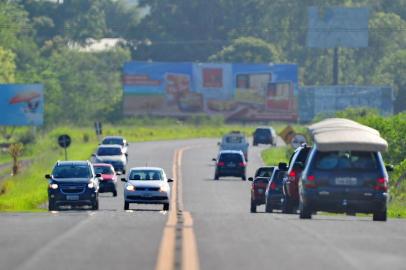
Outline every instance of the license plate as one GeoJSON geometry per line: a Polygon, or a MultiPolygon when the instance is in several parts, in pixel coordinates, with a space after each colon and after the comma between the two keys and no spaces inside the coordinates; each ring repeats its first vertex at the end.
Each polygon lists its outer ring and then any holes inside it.
{"type": "Polygon", "coordinates": [[[236,167],[236,164],[232,163],[230,163],[226,165],[228,166],[226,167],[236,167]]]}
{"type": "Polygon", "coordinates": [[[151,197],[154,196],[150,193],[145,193],[144,192],[143,197],[151,197]]]}
{"type": "Polygon", "coordinates": [[[265,191],[262,189],[258,189],[258,193],[263,193],[265,191]]]}
{"type": "Polygon", "coordinates": [[[79,200],[79,196],[77,195],[68,195],[66,198],[66,199],[71,201],[78,200],[79,200]]]}
{"type": "Polygon", "coordinates": [[[352,186],[357,185],[357,178],[353,177],[343,177],[339,178],[336,178],[335,180],[335,184],[338,185],[345,185],[352,186]]]}

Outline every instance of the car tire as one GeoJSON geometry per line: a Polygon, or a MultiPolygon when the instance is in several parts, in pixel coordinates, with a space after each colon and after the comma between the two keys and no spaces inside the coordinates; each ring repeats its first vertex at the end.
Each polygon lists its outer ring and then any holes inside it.
{"type": "Polygon", "coordinates": [[[267,202],[266,203],[265,208],[265,212],[270,213],[274,212],[273,211],[273,208],[271,204],[267,202]]]}
{"type": "Polygon", "coordinates": [[[292,203],[288,196],[284,196],[282,203],[282,213],[288,214],[292,214],[294,213],[292,203]]]}
{"type": "Polygon", "coordinates": [[[244,176],[241,176],[241,179],[244,181],[246,181],[246,175],[242,175],[244,176]]]}
{"type": "Polygon", "coordinates": [[[214,179],[215,180],[219,180],[219,175],[215,174],[214,179]]]}
{"type": "Polygon", "coordinates": [[[163,209],[164,211],[168,211],[169,209],[169,203],[165,203],[164,205],[163,203],[163,209]]]}
{"type": "Polygon", "coordinates": [[[255,142],[253,142],[253,146],[257,146],[258,144],[255,142]]]}
{"type": "Polygon", "coordinates": [[[56,208],[55,203],[51,200],[49,200],[48,205],[48,210],[51,211],[56,211],[56,208]]]}
{"type": "Polygon", "coordinates": [[[373,213],[373,221],[387,221],[387,211],[386,209],[382,211],[377,211],[373,213]]]}
{"type": "Polygon", "coordinates": [[[129,207],[130,203],[125,201],[124,204],[124,210],[129,210],[129,207]]]}
{"type": "Polygon", "coordinates": [[[92,210],[99,210],[99,201],[97,197],[94,202],[92,204],[92,210]]]}
{"type": "Polygon", "coordinates": [[[255,201],[251,199],[250,212],[252,213],[256,213],[257,207],[256,202],[255,201]]]}
{"type": "Polygon", "coordinates": [[[301,200],[299,203],[299,211],[300,211],[299,215],[300,219],[311,219],[312,217],[312,211],[308,205],[307,205],[301,200]]]}
{"type": "Polygon", "coordinates": [[[114,190],[113,193],[113,197],[117,197],[117,190],[114,190]]]}

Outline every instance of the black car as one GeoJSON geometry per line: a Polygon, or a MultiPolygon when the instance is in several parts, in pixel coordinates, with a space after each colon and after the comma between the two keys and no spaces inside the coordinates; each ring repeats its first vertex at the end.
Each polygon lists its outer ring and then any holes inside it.
{"type": "Polygon", "coordinates": [[[216,161],[216,167],[215,171],[214,180],[219,180],[220,177],[232,176],[237,177],[241,177],[242,180],[246,180],[246,166],[247,166],[244,155],[242,151],[225,150],[220,152],[217,159],[213,159],[213,161],[216,161]]]}
{"type": "Polygon", "coordinates": [[[266,189],[265,196],[265,211],[269,213],[270,213],[275,209],[281,209],[282,206],[283,194],[282,188],[283,184],[283,180],[284,178],[287,174],[287,168],[285,163],[285,166],[280,166],[274,170],[266,189]]]}
{"type": "Polygon", "coordinates": [[[276,145],[276,134],[273,128],[271,127],[260,127],[256,129],[253,134],[253,145],[255,146],[259,144],[263,144],[276,145]]]}
{"type": "Polygon", "coordinates": [[[353,214],[358,213],[373,213],[373,220],[380,221],[386,221],[387,217],[388,187],[388,175],[380,153],[371,151],[325,151],[321,152],[314,148],[310,154],[308,164],[302,174],[299,182],[300,204],[300,218],[307,219],[312,217],[312,213],[318,211],[353,214]]]}
{"type": "Polygon", "coordinates": [[[99,206],[98,195],[100,174],[95,174],[92,164],[88,161],[58,161],[54,167],[51,175],[44,176],[49,180],[48,192],[49,211],[59,210],[60,206],[68,206],[72,207],[81,206],[89,206],[94,210],[98,210],[99,206]]]}

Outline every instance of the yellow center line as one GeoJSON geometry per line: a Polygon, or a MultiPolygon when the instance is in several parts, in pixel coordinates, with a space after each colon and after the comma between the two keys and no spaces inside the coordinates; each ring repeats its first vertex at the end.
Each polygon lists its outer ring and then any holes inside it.
{"type": "Polygon", "coordinates": [[[171,205],[167,222],[164,229],[159,251],[158,258],[155,270],[171,270],[175,269],[176,236],[176,231],[177,227],[182,227],[181,255],[181,270],[199,270],[199,261],[196,240],[194,232],[192,215],[189,212],[183,211],[182,180],[181,169],[182,156],[184,151],[191,147],[184,147],[186,148],[177,149],[174,154],[172,172],[174,179],[174,183],[172,187],[170,205],[171,205]],[[178,224],[178,213],[183,221],[183,224],[178,224]]]}

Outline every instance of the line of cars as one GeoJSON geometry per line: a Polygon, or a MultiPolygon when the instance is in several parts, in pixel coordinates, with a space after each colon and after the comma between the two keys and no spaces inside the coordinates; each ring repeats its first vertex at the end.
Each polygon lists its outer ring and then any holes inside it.
{"type": "Polygon", "coordinates": [[[258,169],[255,178],[248,179],[253,181],[251,191],[251,212],[255,212],[258,205],[265,204],[266,213],[279,208],[284,213],[294,213],[298,211],[301,219],[309,219],[318,211],[353,214],[360,213],[373,214],[373,221],[387,221],[387,204],[389,199],[388,184],[389,180],[387,171],[394,169],[384,164],[381,153],[387,149],[387,142],[380,135],[378,131],[349,120],[333,118],[325,120],[309,127],[309,131],[314,143],[313,147],[302,145],[296,149],[289,160],[289,165],[280,162],[278,166],[258,169]]]}
{"type": "MultiPolygon", "coordinates": [[[[49,211],[53,211],[68,207],[78,207],[87,206],[94,210],[99,210],[99,193],[111,192],[115,198],[117,195],[117,184],[119,175],[126,173],[126,169],[128,156],[128,144],[124,138],[119,136],[110,136],[104,138],[93,156],[93,164],[89,161],[57,161],[51,173],[44,176],[49,180],[48,189],[48,207],[49,211]]],[[[130,204],[134,203],[141,204],[163,204],[163,210],[169,210],[170,186],[168,184],[174,180],[168,179],[163,169],[156,167],[136,167],[130,169],[127,176],[120,179],[124,183],[124,210],[129,210],[130,204]]]]}

